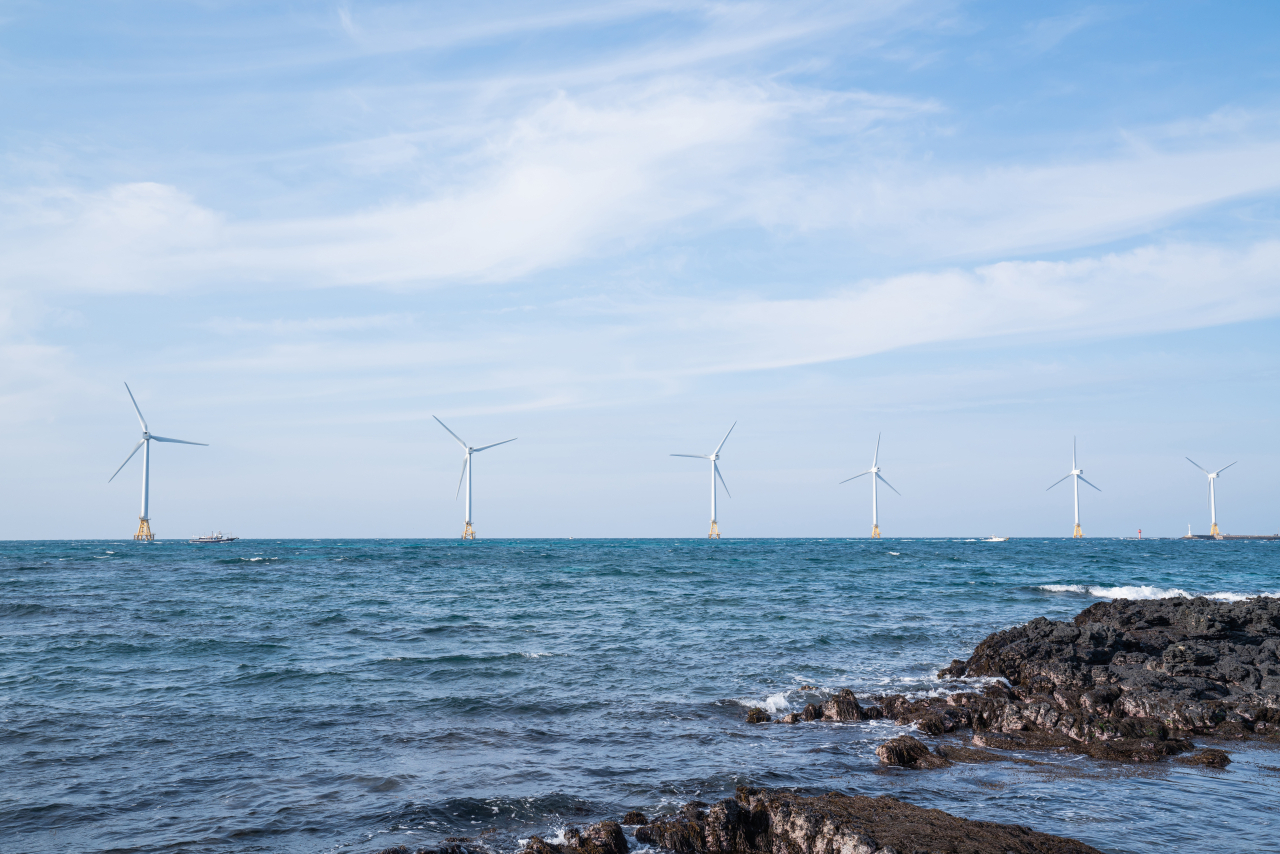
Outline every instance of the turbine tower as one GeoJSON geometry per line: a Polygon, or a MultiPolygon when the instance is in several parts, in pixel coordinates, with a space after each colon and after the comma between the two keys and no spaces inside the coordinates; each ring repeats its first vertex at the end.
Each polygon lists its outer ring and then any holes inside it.
{"type": "Polygon", "coordinates": [[[140,524],[137,532],[132,539],[136,541],[151,542],[154,538],[149,522],[149,470],[150,442],[175,443],[204,446],[208,444],[162,437],[151,434],[127,383],[125,385],[143,430],[142,437],[126,459],[107,482],[111,482],[114,478],[132,458],[141,447],[144,451],[140,524]]]}
{"type": "Polygon", "coordinates": [[[720,478],[720,484],[724,486],[727,496],[732,497],[718,468],[719,453],[725,442],[736,425],[736,421],[711,455],[701,455],[671,454],[671,456],[711,460],[712,464],[711,481],[711,521],[709,539],[720,539],[717,521],[717,490],[716,479],[720,478]]]}
{"type": "Polygon", "coordinates": [[[470,446],[448,427],[438,418],[438,417],[432,416],[436,421],[459,442],[465,452],[463,469],[458,489],[460,495],[463,479],[466,483],[465,524],[462,540],[475,539],[475,532],[472,525],[471,455],[516,440],[515,438],[476,448],[470,446]]]}
{"type": "Polygon", "coordinates": [[[1216,522],[1216,511],[1214,483],[1221,472],[1235,464],[1234,462],[1214,472],[1210,472],[1191,460],[1187,457],[1188,461],[1194,465],[1207,475],[1208,479],[1209,493],[1209,506],[1211,514],[1211,523],[1210,536],[1217,538],[1222,538],[1216,522]]]}
{"type": "Polygon", "coordinates": [[[840,482],[842,484],[869,474],[873,474],[872,505],[872,520],[873,524],[871,538],[880,538],[881,534],[878,525],[878,500],[877,481],[883,482],[897,494],[902,495],[880,474],[881,470],[877,465],[880,440],[880,434],[878,434],[875,452],[873,456],[873,462],[870,469],[840,482]]]}
{"type": "Polygon", "coordinates": [[[1073,436],[1073,456],[1072,469],[1068,475],[1056,482],[1046,489],[1047,491],[1069,478],[1075,478],[1073,485],[1074,491],[1075,522],[1073,533],[1073,538],[1084,538],[1080,524],[1079,503],[1079,482],[1082,481],[1097,490],[1102,491],[1083,477],[1083,470],[1077,467],[1076,456],[1076,440],[1073,436]]]}

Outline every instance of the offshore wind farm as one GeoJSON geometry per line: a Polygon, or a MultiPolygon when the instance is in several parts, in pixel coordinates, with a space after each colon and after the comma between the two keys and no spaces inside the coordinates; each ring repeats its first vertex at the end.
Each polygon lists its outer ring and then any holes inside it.
{"type": "Polygon", "coordinates": [[[1280,50],[1280,3],[915,0],[588,0],[129,2],[6,2],[0,16],[0,809],[1,854],[1168,854],[1275,851],[1280,825],[1280,50]]]}
{"type": "MultiPolygon", "coordinates": [[[[142,495],[138,529],[133,538],[136,542],[152,542],[155,538],[150,525],[150,442],[198,445],[207,447],[207,444],[158,436],[151,433],[130,388],[124,384],[143,431],[142,437],[108,482],[113,481],[139,450],[143,450],[142,495]]],[[[475,540],[478,536],[473,523],[473,455],[515,441],[515,437],[477,447],[470,445],[435,415],[431,416],[463,449],[462,469],[455,491],[455,500],[463,497],[464,523],[461,540],[475,540]]],[[[721,488],[731,497],[719,466],[721,452],[737,425],[736,420],[710,454],[671,454],[669,456],[704,460],[710,462],[710,526],[707,539],[721,539],[718,508],[718,494],[721,488]]],[[[1187,457],[1187,461],[1207,475],[1210,528],[1208,535],[1195,535],[1190,530],[1181,539],[1223,540],[1228,539],[1280,539],[1280,534],[1222,534],[1218,527],[1215,483],[1222,473],[1237,463],[1233,463],[1211,472],[1187,457]]],[[[871,520],[870,539],[881,539],[878,485],[883,484],[901,497],[901,493],[884,477],[879,461],[882,436],[878,432],[869,469],[838,482],[842,485],[870,475],[871,520]]],[[[1073,435],[1071,470],[1047,488],[1047,492],[1067,480],[1072,480],[1073,527],[1071,538],[1084,539],[1081,517],[1079,484],[1083,483],[1097,491],[1102,490],[1084,477],[1084,471],[1078,462],[1078,443],[1073,435]]],[[[225,543],[233,540],[219,536],[191,538],[192,543],[225,543]]],[[[987,541],[1007,541],[1009,537],[989,537],[987,541]]]]}

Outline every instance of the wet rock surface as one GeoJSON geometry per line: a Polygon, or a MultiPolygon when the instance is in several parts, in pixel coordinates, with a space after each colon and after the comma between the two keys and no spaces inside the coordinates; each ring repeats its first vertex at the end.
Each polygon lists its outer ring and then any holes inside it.
{"type": "MultiPolygon", "coordinates": [[[[980,643],[968,661],[954,661],[939,677],[998,677],[1009,682],[947,696],[913,700],[900,694],[865,698],[869,706],[853,702],[865,717],[883,715],[933,736],[970,729],[976,746],[1002,750],[1064,750],[1113,761],[1151,762],[1193,751],[1193,736],[1264,739],[1280,746],[1280,599],[1261,597],[1234,603],[1182,598],[1147,601],[1119,600],[1094,604],[1069,622],[1037,618],[1027,624],[993,634],[980,643]]],[[[918,763],[890,762],[908,767],[937,767],[918,763]]]]}
{"type": "Polygon", "coordinates": [[[400,845],[380,850],[377,854],[489,854],[489,849],[485,846],[474,843],[470,840],[454,841],[448,841],[444,844],[435,848],[411,848],[405,845],[400,845]]]}
{"type": "Polygon", "coordinates": [[[952,764],[947,758],[930,752],[928,746],[911,736],[904,735],[894,738],[876,748],[876,754],[884,764],[912,768],[927,768],[946,767],[952,764]]]}
{"type": "Polygon", "coordinates": [[[531,837],[520,854],[627,854],[628,844],[622,826],[617,821],[604,821],[592,825],[583,830],[570,827],[563,832],[565,843],[551,843],[537,836],[531,837]]]}
{"type": "Polygon", "coordinates": [[[837,793],[809,797],[783,791],[741,787],[734,797],[710,806],[696,803],[687,805],[678,816],[656,820],[636,831],[636,840],[681,854],[902,854],[921,852],[950,854],[1098,854],[1097,849],[1071,839],[1044,834],[1023,826],[966,820],[938,810],[922,808],[888,797],[849,796],[837,793]]]}

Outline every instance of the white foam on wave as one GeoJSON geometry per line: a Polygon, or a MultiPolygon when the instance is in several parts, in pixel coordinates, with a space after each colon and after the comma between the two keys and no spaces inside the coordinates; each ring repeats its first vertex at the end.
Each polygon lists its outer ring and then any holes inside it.
{"type": "Polygon", "coordinates": [[[769,713],[780,713],[792,709],[792,705],[788,700],[784,691],[769,696],[762,702],[755,698],[740,698],[733,701],[748,709],[758,707],[765,709],[769,713]]]}
{"type": "Polygon", "coordinates": [[[1231,592],[1219,592],[1200,594],[1194,594],[1179,588],[1163,588],[1149,585],[1108,586],[1073,584],[1046,584],[1035,587],[1039,590],[1058,593],[1071,593],[1109,599],[1149,600],[1168,598],[1194,598],[1198,595],[1211,599],[1228,602],[1237,602],[1260,596],[1280,599],[1280,591],[1270,593],[1246,594],[1231,592]]]}
{"type": "Polygon", "coordinates": [[[1089,593],[1100,598],[1142,600],[1170,598],[1193,598],[1193,594],[1178,588],[1163,588],[1147,585],[1132,585],[1111,587],[1089,586],[1089,593]]]}

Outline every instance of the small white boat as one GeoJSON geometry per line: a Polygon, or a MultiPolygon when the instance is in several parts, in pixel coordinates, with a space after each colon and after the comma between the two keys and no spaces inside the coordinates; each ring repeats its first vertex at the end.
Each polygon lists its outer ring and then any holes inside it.
{"type": "Polygon", "coordinates": [[[1009,537],[991,537],[981,540],[984,542],[1005,542],[1009,540],[1009,537]]]}
{"type": "Polygon", "coordinates": [[[233,542],[239,538],[229,534],[225,535],[220,531],[206,536],[202,536],[191,539],[187,542],[195,544],[216,543],[222,543],[233,542]]]}

